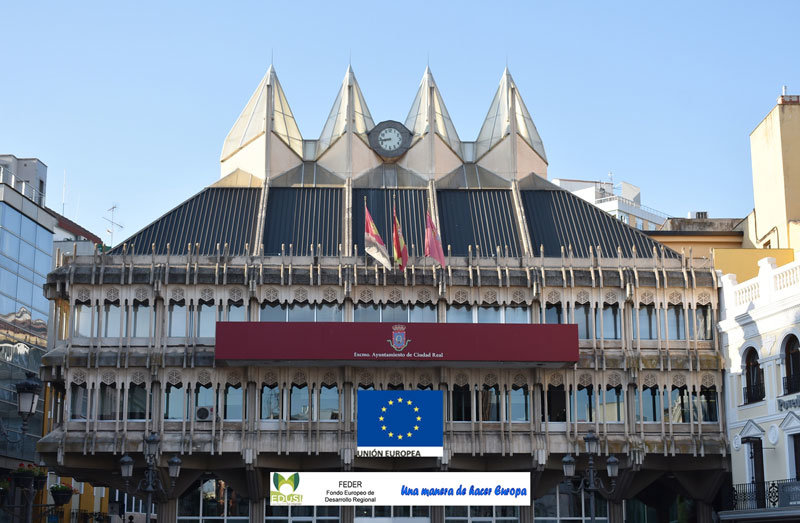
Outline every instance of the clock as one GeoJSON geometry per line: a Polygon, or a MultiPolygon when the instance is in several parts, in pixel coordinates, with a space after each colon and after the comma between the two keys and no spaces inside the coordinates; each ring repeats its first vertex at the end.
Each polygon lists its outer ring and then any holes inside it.
{"type": "Polygon", "coordinates": [[[377,124],[368,134],[369,144],[374,151],[382,157],[386,159],[397,158],[406,152],[411,144],[412,134],[402,123],[389,120],[377,124]]]}

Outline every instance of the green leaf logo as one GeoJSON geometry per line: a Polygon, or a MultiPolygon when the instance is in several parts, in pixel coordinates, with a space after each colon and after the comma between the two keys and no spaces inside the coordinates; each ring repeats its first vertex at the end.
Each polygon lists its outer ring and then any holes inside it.
{"type": "Polygon", "coordinates": [[[287,477],[285,477],[278,473],[273,473],[273,483],[276,488],[279,492],[282,485],[289,485],[292,489],[293,493],[296,490],[299,484],[299,473],[295,473],[287,477]]]}

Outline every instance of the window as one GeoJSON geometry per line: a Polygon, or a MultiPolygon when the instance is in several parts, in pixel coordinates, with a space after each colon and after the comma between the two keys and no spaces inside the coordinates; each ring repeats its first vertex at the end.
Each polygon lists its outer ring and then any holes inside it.
{"type": "Polygon", "coordinates": [[[452,393],[452,421],[471,421],[471,399],[470,388],[467,384],[462,386],[454,385],[452,393]]]}
{"type": "Polygon", "coordinates": [[[673,423],[687,423],[690,421],[689,414],[689,404],[688,391],[686,386],[677,387],[673,385],[672,387],[670,400],[669,415],[673,423]]]}
{"type": "Polygon", "coordinates": [[[484,385],[483,389],[480,393],[480,404],[481,414],[480,419],[483,421],[499,421],[500,407],[500,394],[498,385],[491,385],[493,386],[484,385]]]}
{"type": "Polygon", "coordinates": [[[591,311],[590,304],[587,303],[583,304],[576,304],[574,310],[575,318],[575,322],[578,326],[578,333],[579,339],[591,339],[590,315],[591,311]]]}
{"type": "Polygon", "coordinates": [[[109,384],[101,383],[99,391],[99,406],[98,419],[103,420],[115,420],[117,415],[118,410],[117,408],[118,402],[121,402],[121,397],[118,397],[116,384],[109,384]]]}
{"type": "Polygon", "coordinates": [[[354,322],[380,322],[380,309],[378,304],[358,303],[354,308],[354,322]]]}
{"type": "Polygon", "coordinates": [[[195,391],[195,407],[206,407],[213,408],[216,403],[215,392],[212,386],[210,384],[206,385],[198,385],[195,391]]]}
{"type": "Polygon", "coordinates": [[[218,313],[217,308],[213,303],[208,303],[200,302],[198,305],[198,327],[197,336],[206,338],[215,337],[215,330],[218,313]]]}
{"type": "MultiPolygon", "coordinates": [[[[339,506],[273,506],[266,504],[265,517],[266,522],[273,521],[277,523],[300,522],[310,522],[314,521],[320,523],[330,522],[331,523],[339,523],[339,506]],[[293,519],[289,519],[290,514],[293,519]]],[[[371,514],[372,507],[359,506],[358,509],[369,509],[371,514]]]]}
{"type": "Polygon", "coordinates": [[[182,420],[185,416],[185,409],[184,404],[186,395],[182,383],[175,384],[167,383],[165,394],[165,419],[172,420],[182,420]]]}
{"type": "MultiPolygon", "coordinates": [[[[591,500],[590,493],[585,491],[576,493],[573,486],[568,480],[554,487],[545,495],[533,501],[533,521],[562,522],[587,522],[595,516],[598,522],[608,522],[608,503],[599,493],[594,493],[595,499],[595,514],[591,514],[590,507],[591,500]]],[[[629,511],[627,521],[645,521],[637,519],[629,519],[631,515],[629,511]]]]}
{"type": "Polygon", "coordinates": [[[104,306],[103,331],[103,337],[120,337],[121,333],[124,332],[120,327],[124,321],[121,314],[121,309],[119,303],[110,303],[106,302],[104,306]]]}
{"type": "Polygon", "coordinates": [[[324,421],[339,420],[339,401],[338,388],[335,384],[330,386],[323,384],[320,389],[319,394],[319,420],[324,421]]]}
{"type": "Polygon", "coordinates": [[[636,217],[635,220],[635,225],[637,229],[642,230],[643,228],[643,219],[639,217],[636,217]]]}
{"type": "Polygon", "coordinates": [[[316,314],[315,321],[320,322],[339,322],[343,321],[343,313],[341,304],[335,303],[325,303],[316,306],[316,314]]]}
{"type": "Polygon", "coordinates": [[[445,523],[472,523],[485,522],[508,523],[520,521],[520,512],[519,507],[509,506],[447,506],[445,509],[445,523]]]}
{"type": "Polygon", "coordinates": [[[298,421],[307,421],[309,418],[309,403],[308,388],[306,384],[300,385],[292,384],[290,395],[290,419],[298,421]]]}
{"type": "Polygon", "coordinates": [[[447,306],[446,317],[446,323],[473,323],[472,307],[469,305],[454,305],[456,304],[447,306]]]}
{"type": "Polygon", "coordinates": [[[243,391],[243,388],[241,384],[234,385],[226,384],[224,390],[224,420],[243,420],[243,413],[246,408],[246,404],[243,391]]]}
{"type": "Polygon", "coordinates": [[[263,322],[283,322],[287,321],[287,308],[284,304],[274,303],[265,302],[261,304],[260,311],[260,316],[259,320],[263,322]]]}
{"type": "Polygon", "coordinates": [[[545,312],[544,323],[549,324],[560,324],[565,323],[565,318],[563,313],[561,303],[552,304],[554,303],[547,303],[545,308],[545,312]]]}
{"type": "Polygon", "coordinates": [[[658,338],[656,318],[657,318],[655,306],[651,304],[649,305],[641,305],[638,311],[637,317],[638,323],[638,335],[641,340],[653,340],[658,338]]]}
{"type": "Polygon", "coordinates": [[[168,332],[170,337],[186,337],[186,307],[181,303],[173,303],[169,306],[168,317],[168,332]]]}
{"type": "Polygon", "coordinates": [[[545,420],[545,411],[547,422],[566,422],[566,392],[563,384],[556,386],[551,384],[547,386],[546,399],[547,404],[545,410],[545,398],[543,394],[542,399],[542,419],[545,420]]]}
{"type": "Polygon", "coordinates": [[[505,323],[510,324],[525,324],[530,323],[530,317],[529,308],[524,306],[520,307],[506,307],[504,313],[505,311],[505,323]]]}
{"type": "Polygon", "coordinates": [[[88,416],[88,392],[86,383],[78,384],[72,383],[70,390],[71,394],[70,413],[70,418],[74,420],[86,420],[88,416]]]}
{"type": "Polygon", "coordinates": [[[261,420],[276,420],[280,419],[281,409],[281,394],[277,384],[265,385],[262,386],[261,393],[261,420]]]}
{"type": "Polygon", "coordinates": [[[594,411],[593,385],[586,386],[578,385],[574,400],[573,399],[572,389],[570,389],[570,401],[573,408],[571,414],[570,421],[586,422],[590,422],[594,421],[594,411]]]}
{"type": "Polygon", "coordinates": [[[132,337],[150,337],[150,317],[151,309],[146,302],[142,303],[142,302],[135,301],[133,305],[132,318],[133,325],[132,332],[132,337]]]}
{"type": "Polygon", "coordinates": [[[232,322],[242,322],[247,321],[247,308],[242,301],[238,303],[230,303],[228,306],[228,314],[227,321],[232,322]]]}
{"type": "Polygon", "coordinates": [[[499,306],[482,306],[477,308],[477,317],[478,323],[502,323],[502,312],[499,306]]]}
{"type": "Polygon", "coordinates": [[[701,340],[713,340],[713,325],[711,304],[707,304],[705,305],[697,305],[697,308],[694,310],[697,338],[701,340]]]}
{"type": "Polygon", "coordinates": [[[508,393],[507,402],[507,419],[512,422],[527,422],[530,418],[530,401],[528,387],[527,385],[518,386],[514,384],[508,393]]]}
{"type": "Polygon", "coordinates": [[[718,422],[717,399],[716,385],[710,387],[701,386],[700,391],[699,406],[703,422],[718,422]]]}
{"type": "Polygon", "coordinates": [[[666,312],[667,320],[667,327],[665,331],[669,340],[685,340],[685,323],[682,305],[675,305],[669,304],[666,312]]]}
{"type": "Polygon", "coordinates": [[[652,422],[659,422],[661,409],[660,404],[660,396],[658,386],[646,387],[641,388],[641,395],[637,389],[636,398],[636,417],[637,421],[652,422]],[[641,416],[640,413],[640,401],[641,403],[641,416]]]}
{"type": "Polygon", "coordinates": [[[603,413],[603,421],[612,422],[623,422],[625,410],[624,403],[624,393],[621,385],[614,387],[607,384],[605,394],[600,396],[601,410],[603,413]]]}
{"type": "Polygon", "coordinates": [[[144,420],[147,416],[147,411],[148,395],[145,383],[139,384],[130,383],[128,390],[128,395],[127,418],[130,420],[144,420]]]}
{"type": "Polygon", "coordinates": [[[790,335],[786,343],[785,358],[786,377],[784,379],[784,394],[788,394],[800,392],[800,343],[795,335],[790,335]]]}
{"type": "Polygon", "coordinates": [[[381,321],[391,323],[403,323],[408,322],[408,310],[406,304],[392,303],[388,303],[383,305],[381,313],[381,321]]]}
{"type": "Polygon", "coordinates": [[[619,304],[604,304],[602,310],[595,309],[595,333],[598,338],[602,335],[603,339],[621,339],[621,322],[619,304]],[[601,320],[598,322],[598,310],[600,313],[601,320]],[[602,332],[601,330],[600,321],[602,321],[602,332]]]}
{"type": "Polygon", "coordinates": [[[77,303],[75,307],[75,322],[74,331],[76,336],[85,337],[91,337],[91,327],[92,317],[91,319],[92,307],[88,304],[77,303]]]}
{"type": "Polygon", "coordinates": [[[417,304],[419,305],[414,305],[409,308],[409,322],[424,323],[435,323],[438,321],[436,309],[434,305],[427,305],[417,304]]]}
{"type": "Polygon", "coordinates": [[[763,372],[758,361],[758,352],[752,347],[745,352],[745,380],[746,384],[743,395],[745,404],[757,402],[763,400],[765,395],[764,388],[764,379],[763,372]]]}
{"type": "Polygon", "coordinates": [[[236,492],[222,480],[209,479],[198,481],[179,498],[177,509],[178,513],[177,522],[182,523],[196,523],[200,522],[211,523],[249,523],[249,516],[250,500],[236,492]]]}

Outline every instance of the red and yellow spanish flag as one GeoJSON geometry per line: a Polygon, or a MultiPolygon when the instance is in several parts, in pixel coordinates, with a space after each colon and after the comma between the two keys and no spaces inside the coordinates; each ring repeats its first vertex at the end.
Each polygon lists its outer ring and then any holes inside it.
{"type": "Polygon", "coordinates": [[[378,230],[373,221],[367,207],[365,198],[365,234],[364,238],[365,244],[365,252],[371,256],[379,263],[389,270],[392,266],[386,247],[379,234],[378,230]]]}
{"type": "Polygon", "coordinates": [[[445,265],[445,258],[442,246],[442,244],[434,223],[429,212],[426,212],[426,225],[425,248],[425,256],[434,258],[443,268],[445,265]]]}
{"type": "Polygon", "coordinates": [[[399,266],[401,272],[406,267],[408,260],[408,251],[406,243],[403,236],[402,231],[396,212],[395,206],[393,204],[393,247],[394,263],[399,266]]]}

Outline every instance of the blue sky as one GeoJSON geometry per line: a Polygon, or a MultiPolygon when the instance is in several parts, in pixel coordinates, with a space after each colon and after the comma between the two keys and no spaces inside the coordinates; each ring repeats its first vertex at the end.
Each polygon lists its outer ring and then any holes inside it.
{"type": "Polygon", "coordinates": [[[405,118],[428,60],[461,139],[475,140],[506,61],[542,137],[550,163],[549,177],[605,179],[612,170],[616,181],[626,181],[642,186],[643,203],[679,217],[693,210],[708,210],[712,217],[744,216],[753,208],[748,135],[771,108],[785,83],[791,95],[800,93],[797,19],[786,2],[316,2],[128,2],[14,2],[3,5],[0,50],[0,152],[41,158],[49,167],[47,205],[61,210],[63,172],[67,170],[66,215],[107,239],[106,209],[118,204],[117,220],[126,227],[114,239],[120,241],[218,178],[222,141],[274,57],[275,67],[304,138],[318,137],[350,59],[375,121],[405,118]]]}

